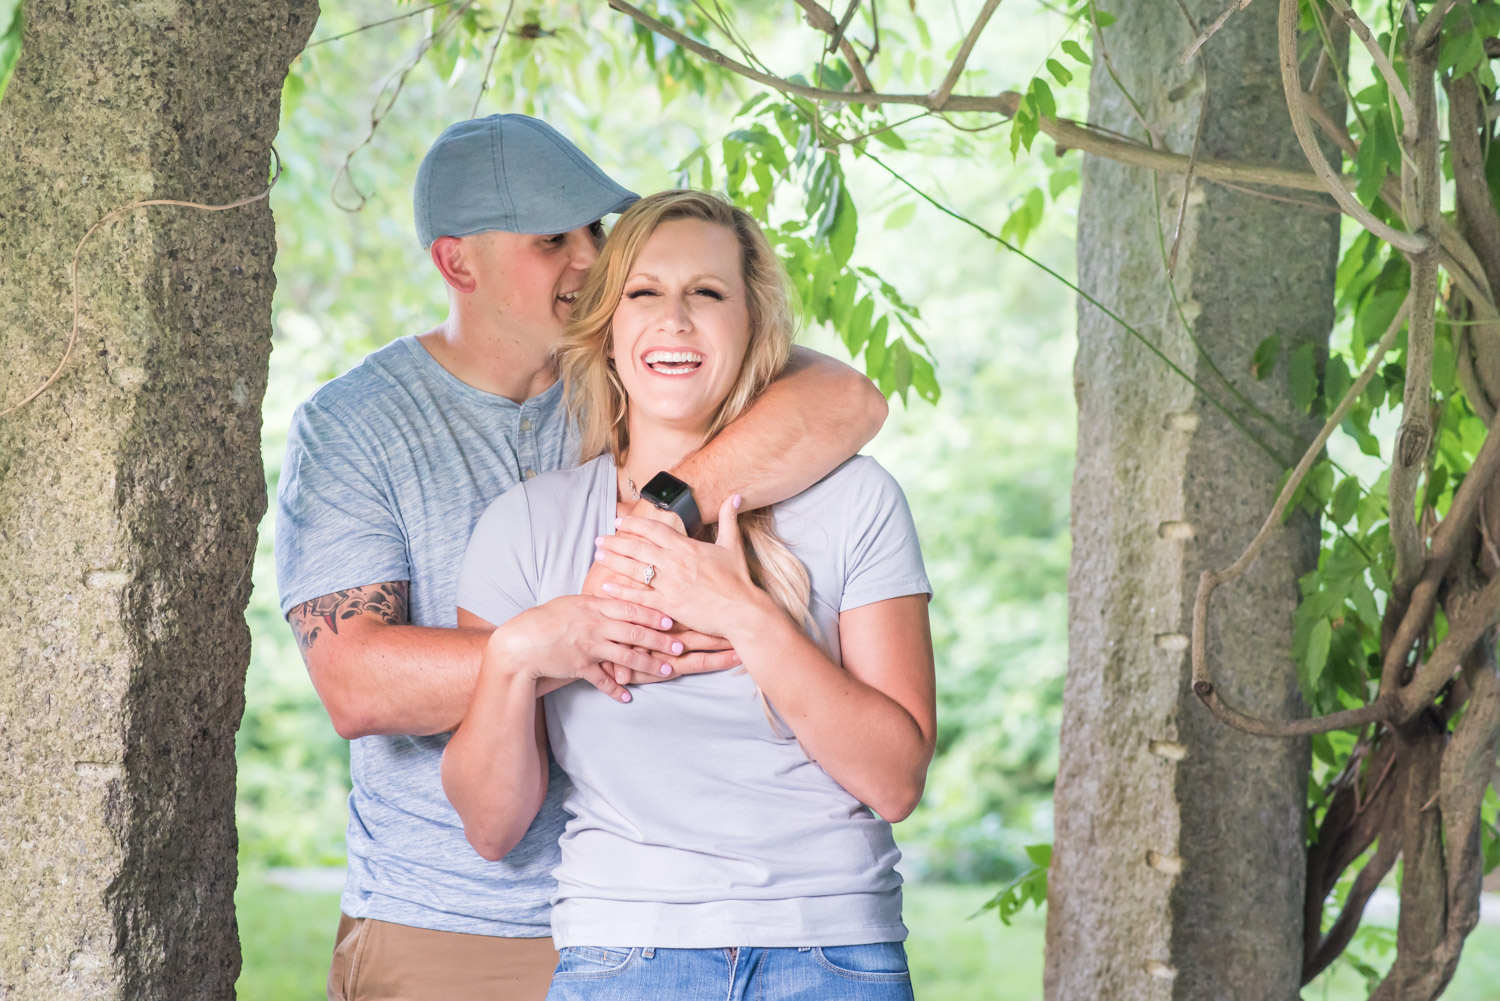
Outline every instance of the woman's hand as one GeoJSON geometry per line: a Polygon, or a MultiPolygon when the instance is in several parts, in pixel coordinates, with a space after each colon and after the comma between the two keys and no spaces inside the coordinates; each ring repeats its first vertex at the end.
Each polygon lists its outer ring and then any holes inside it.
{"type": "Polygon", "coordinates": [[[605,583],[604,590],[613,596],[652,607],[700,632],[726,637],[731,641],[753,625],[771,604],[768,597],[750,578],[736,516],[741,497],[734,494],[720,506],[718,540],[712,544],[695,541],[655,520],[627,516],[620,522],[618,534],[598,538],[596,559],[638,584],[605,583]],[[644,580],[643,567],[655,568],[649,585],[644,580]]]}
{"type": "Polygon", "coordinates": [[[684,643],[667,632],[675,624],[656,610],[607,597],[560,596],[519,614],[498,626],[488,639],[481,672],[519,674],[534,680],[584,678],[621,701],[630,701],[629,694],[600,685],[601,662],[619,665],[628,671],[663,677],[671,674],[670,656],[684,654],[684,643]]]}

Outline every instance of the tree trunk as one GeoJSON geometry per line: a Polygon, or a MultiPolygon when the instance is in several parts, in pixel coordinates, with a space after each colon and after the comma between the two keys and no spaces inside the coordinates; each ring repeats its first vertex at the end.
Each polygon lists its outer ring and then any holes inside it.
{"type": "MultiPolygon", "coordinates": [[[[163,206],[136,210],[104,227],[86,246],[79,265],[81,312],[78,341],[60,380],[32,403],[0,421],[0,754],[7,765],[0,808],[0,997],[21,1001],[78,998],[158,999],[231,998],[240,963],[235,924],[234,735],[241,713],[250,639],[243,618],[258,520],[266,503],[258,435],[271,332],[274,236],[270,207],[262,201],[224,213],[163,206]]],[[[101,0],[29,0],[23,52],[0,117],[0,325],[0,409],[17,402],[43,381],[62,355],[71,324],[68,261],[85,230],[114,205],[151,197],[223,204],[265,189],[283,76],[317,20],[316,0],[155,0],[126,4],[101,0]]]]}
{"type": "MultiPolygon", "coordinates": [[[[1274,501],[1282,470],[1300,455],[1318,425],[1291,403],[1285,355],[1306,342],[1324,352],[1332,321],[1339,216],[1193,181],[1175,270],[1181,319],[1165,281],[1151,173],[1091,157],[1085,162],[1078,251],[1081,286],[1134,324],[1204,388],[1196,391],[1106,315],[1081,303],[1075,381],[1079,418],[1070,581],[1070,663],[1066,683],[1048,919],[1046,994],[1048,1001],[1296,997],[1301,965],[1307,743],[1254,738],[1215,722],[1189,689],[1191,608],[1201,570],[1229,565],[1255,534],[1274,501]],[[1294,433],[1280,434],[1234,399],[1184,332],[1183,319],[1208,355],[1247,396],[1294,433]],[[1254,348],[1272,333],[1282,338],[1276,369],[1261,383],[1251,375],[1254,348]],[[1253,436],[1233,426],[1209,396],[1246,418],[1253,436]]],[[[1319,529],[1301,512],[1279,530],[1246,577],[1214,598],[1212,656],[1227,700],[1252,712],[1284,718],[1302,711],[1290,649],[1298,577],[1316,567],[1319,529]]],[[[1208,93],[1200,150],[1203,156],[1266,161],[1304,171],[1307,165],[1291,130],[1277,64],[1274,4],[1258,4],[1236,13],[1206,46],[1208,93]]],[[[1203,72],[1197,60],[1178,65],[1193,36],[1176,3],[1128,5],[1104,39],[1118,76],[1173,151],[1189,151],[1204,103],[1203,72]]],[[[1110,75],[1096,44],[1089,121],[1145,139],[1144,130],[1110,75]]],[[[1170,247],[1183,188],[1181,177],[1161,176],[1160,224],[1170,247]]],[[[1187,0],[1201,25],[1223,9],[1219,0],[1187,0]]]]}

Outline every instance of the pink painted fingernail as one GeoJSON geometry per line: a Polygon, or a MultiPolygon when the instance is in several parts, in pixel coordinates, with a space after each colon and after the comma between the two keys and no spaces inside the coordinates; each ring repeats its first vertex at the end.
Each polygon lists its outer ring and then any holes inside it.
{"type": "Polygon", "coordinates": [[[673,620],[668,617],[663,617],[661,623],[661,628],[666,629],[670,629],[673,624],[673,620]]]}
{"type": "Polygon", "coordinates": [[[672,645],[672,652],[675,654],[681,654],[684,650],[684,645],[680,642],[674,642],[672,645]]]}
{"type": "Polygon", "coordinates": [[[613,594],[618,593],[619,589],[617,585],[610,583],[604,583],[601,588],[606,592],[613,594]]]}
{"type": "Polygon", "coordinates": [[[603,559],[604,555],[603,551],[600,549],[596,549],[594,556],[594,561],[599,561],[603,559]]]}
{"type": "Polygon", "coordinates": [[[604,540],[604,538],[602,535],[596,537],[595,541],[596,547],[601,547],[604,540]]]}
{"type": "Polygon", "coordinates": [[[664,676],[671,674],[672,670],[671,666],[667,664],[663,664],[660,669],[660,673],[664,676]]]}
{"type": "Polygon", "coordinates": [[[618,528],[621,524],[623,519],[618,517],[614,521],[614,525],[618,528]]]}
{"type": "Polygon", "coordinates": [[[743,498],[742,495],[735,494],[732,500],[733,507],[737,510],[741,507],[743,498]]]}
{"type": "Polygon", "coordinates": [[[632,701],[632,695],[627,691],[621,693],[620,697],[620,701],[628,703],[628,702],[632,701]]]}

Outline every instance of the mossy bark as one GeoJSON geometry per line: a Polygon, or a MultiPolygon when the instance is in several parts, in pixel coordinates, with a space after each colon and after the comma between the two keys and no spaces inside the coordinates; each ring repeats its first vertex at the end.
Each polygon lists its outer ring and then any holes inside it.
{"type": "MultiPolygon", "coordinates": [[[[1198,180],[1191,185],[1176,269],[1180,314],[1167,285],[1157,227],[1172,241],[1184,188],[1182,177],[1159,176],[1160,207],[1146,171],[1090,157],[1084,171],[1078,250],[1081,285],[1143,332],[1204,389],[1197,391],[1101,311],[1081,302],[1075,379],[1079,426],[1070,581],[1070,638],[1048,918],[1046,993],[1048,1001],[1296,997],[1301,965],[1307,743],[1253,738],[1215,722],[1189,689],[1191,608],[1201,570],[1230,565],[1254,535],[1275,499],[1282,473],[1316,432],[1316,423],[1293,404],[1286,375],[1288,351],[1310,342],[1324,353],[1331,325],[1339,226],[1337,213],[1285,204],[1198,180]],[[1249,415],[1191,342],[1187,329],[1233,385],[1293,433],[1287,436],[1249,415]],[[1254,348],[1272,333],[1281,336],[1276,369],[1262,382],[1251,372],[1254,348]],[[1207,397],[1212,396],[1246,419],[1250,434],[1235,426],[1207,397]]],[[[1274,4],[1256,4],[1236,13],[1207,46],[1207,104],[1199,63],[1179,64],[1194,34],[1176,3],[1130,4],[1104,38],[1120,79],[1171,150],[1187,153],[1205,106],[1200,155],[1308,169],[1292,132],[1277,66],[1274,4]]],[[[1316,567],[1319,532],[1312,518],[1296,513],[1274,536],[1246,577],[1214,598],[1210,654],[1227,700],[1256,714],[1285,717],[1302,713],[1291,649],[1298,577],[1316,567]]],[[[1089,121],[1145,139],[1146,133],[1095,49],[1089,121]]],[[[1200,25],[1223,9],[1219,0],[1187,0],[1200,25]]]]}
{"type": "MultiPolygon", "coordinates": [[[[79,266],[79,340],[59,381],[28,406],[0,420],[0,751],[7,769],[0,797],[0,998],[231,999],[240,961],[235,926],[234,734],[240,720],[250,637],[244,621],[256,527],[266,502],[258,436],[270,341],[275,240],[270,208],[264,201],[220,214],[176,207],[140,208],[106,226],[86,245],[79,266]]],[[[75,244],[93,222],[119,203],[155,197],[224,204],[266,188],[283,78],[317,18],[316,0],[140,0],[28,0],[24,48],[0,116],[0,317],[0,410],[38,386],[62,355],[71,327],[69,265],[75,244]]]]}

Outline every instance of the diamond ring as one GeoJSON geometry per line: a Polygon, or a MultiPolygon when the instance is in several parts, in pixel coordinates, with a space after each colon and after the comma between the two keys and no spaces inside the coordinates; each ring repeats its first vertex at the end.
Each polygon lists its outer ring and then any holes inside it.
{"type": "Polygon", "coordinates": [[[656,574],[656,569],[653,565],[647,564],[644,574],[644,583],[649,587],[656,574]]]}

